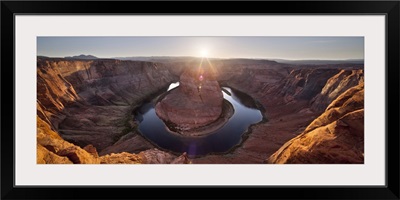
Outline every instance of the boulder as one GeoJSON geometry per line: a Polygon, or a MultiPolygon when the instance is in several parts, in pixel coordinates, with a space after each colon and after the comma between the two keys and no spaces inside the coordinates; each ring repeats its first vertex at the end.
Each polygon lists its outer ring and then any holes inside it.
{"type": "Polygon", "coordinates": [[[66,157],[59,156],[51,151],[50,151],[41,145],[39,144],[37,144],[37,164],[74,164],[66,157]]]}
{"type": "Polygon", "coordinates": [[[65,149],[63,149],[57,152],[58,155],[61,156],[68,157],[68,159],[72,161],[75,164],[98,164],[100,163],[98,159],[96,158],[91,154],[77,146],[72,146],[65,149]]]}
{"type": "Polygon", "coordinates": [[[159,150],[155,148],[156,149],[152,149],[144,151],[138,154],[141,156],[143,165],[144,164],[189,164],[190,162],[188,158],[186,153],[183,153],[181,156],[177,157],[175,155],[159,150]]]}
{"type": "Polygon", "coordinates": [[[92,155],[93,157],[98,158],[99,156],[97,150],[93,145],[89,144],[90,145],[85,146],[83,149],[92,155]]]}

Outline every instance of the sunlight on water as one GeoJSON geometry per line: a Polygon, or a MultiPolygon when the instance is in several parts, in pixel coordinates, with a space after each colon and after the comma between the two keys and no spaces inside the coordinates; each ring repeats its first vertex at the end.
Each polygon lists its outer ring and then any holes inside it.
{"type": "Polygon", "coordinates": [[[167,91],[169,91],[179,86],[179,82],[174,82],[176,83],[171,83],[167,91]]]}

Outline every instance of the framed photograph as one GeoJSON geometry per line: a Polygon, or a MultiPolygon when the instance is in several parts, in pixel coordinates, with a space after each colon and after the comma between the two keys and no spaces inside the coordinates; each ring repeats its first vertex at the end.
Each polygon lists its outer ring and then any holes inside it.
{"type": "Polygon", "coordinates": [[[399,1],[281,2],[258,1],[254,2],[138,2],[134,1],[118,2],[93,1],[85,2],[23,2],[1,1],[1,91],[2,95],[1,148],[1,199],[72,199],[191,198],[358,199],[399,199],[399,17],[400,5],[399,1]]]}

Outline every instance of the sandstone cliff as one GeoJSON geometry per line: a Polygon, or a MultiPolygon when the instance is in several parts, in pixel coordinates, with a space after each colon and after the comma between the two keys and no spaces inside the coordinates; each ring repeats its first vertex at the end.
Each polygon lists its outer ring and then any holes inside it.
{"type": "Polygon", "coordinates": [[[321,69],[315,68],[317,69],[293,69],[287,77],[278,85],[274,89],[278,90],[280,95],[284,96],[284,102],[286,103],[294,101],[305,100],[311,100],[314,96],[318,94],[325,85],[327,80],[334,75],[340,71],[339,69],[321,69]]]}
{"type": "Polygon", "coordinates": [[[287,142],[266,161],[269,163],[274,163],[278,164],[289,163],[364,163],[364,85],[362,81],[360,84],[349,89],[345,92],[337,97],[328,107],[323,114],[316,119],[305,129],[303,133],[287,142]]]}
{"type": "Polygon", "coordinates": [[[47,64],[41,63],[39,58],[37,69],[37,113],[39,117],[46,121],[50,124],[55,128],[57,128],[60,122],[64,120],[65,116],[62,112],[66,105],[79,102],[80,99],[76,92],[74,88],[61,74],[58,67],[53,67],[47,64]]]}
{"type": "Polygon", "coordinates": [[[363,75],[363,70],[360,69],[356,70],[342,70],[328,80],[320,93],[314,97],[311,101],[311,109],[320,112],[324,111],[329,104],[341,94],[350,88],[359,84],[364,81],[363,75]]]}
{"type": "MultiPolygon", "coordinates": [[[[39,117],[46,121],[66,140],[83,147],[90,144],[94,146],[100,151],[118,141],[120,137],[128,133],[133,129],[131,121],[131,112],[135,106],[139,105],[147,97],[165,87],[177,78],[169,72],[166,67],[156,63],[133,61],[107,60],[80,60],[48,59],[38,58],[37,65],[38,82],[37,83],[38,92],[37,101],[37,108],[39,117]]],[[[132,149],[132,152],[136,152],[140,149],[132,149]]],[[[147,148],[153,147],[148,144],[147,148]]]]}

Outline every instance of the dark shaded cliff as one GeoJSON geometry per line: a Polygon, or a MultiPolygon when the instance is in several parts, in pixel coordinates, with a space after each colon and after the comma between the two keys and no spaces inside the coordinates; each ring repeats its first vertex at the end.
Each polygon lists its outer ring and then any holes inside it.
{"type": "MultiPolygon", "coordinates": [[[[38,148],[38,163],[130,163],[154,163],[153,158],[149,156],[143,161],[145,155],[152,155],[158,157],[166,163],[172,162],[176,156],[157,150],[148,143],[144,147],[141,143],[137,148],[133,145],[131,152],[149,151],[139,158],[132,153],[130,162],[124,156],[114,155],[108,156],[106,161],[102,161],[97,152],[116,143],[123,136],[136,133],[133,132],[135,126],[132,122],[130,114],[133,108],[150,95],[165,87],[175,79],[168,69],[155,63],[111,60],[89,60],[85,61],[38,58],[37,65],[37,78],[38,148]],[[96,156],[91,155],[94,149],[96,156]],[[87,151],[83,148],[89,147],[87,151]]],[[[146,142],[143,138],[139,137],[138,141],[146,142]]]]}

